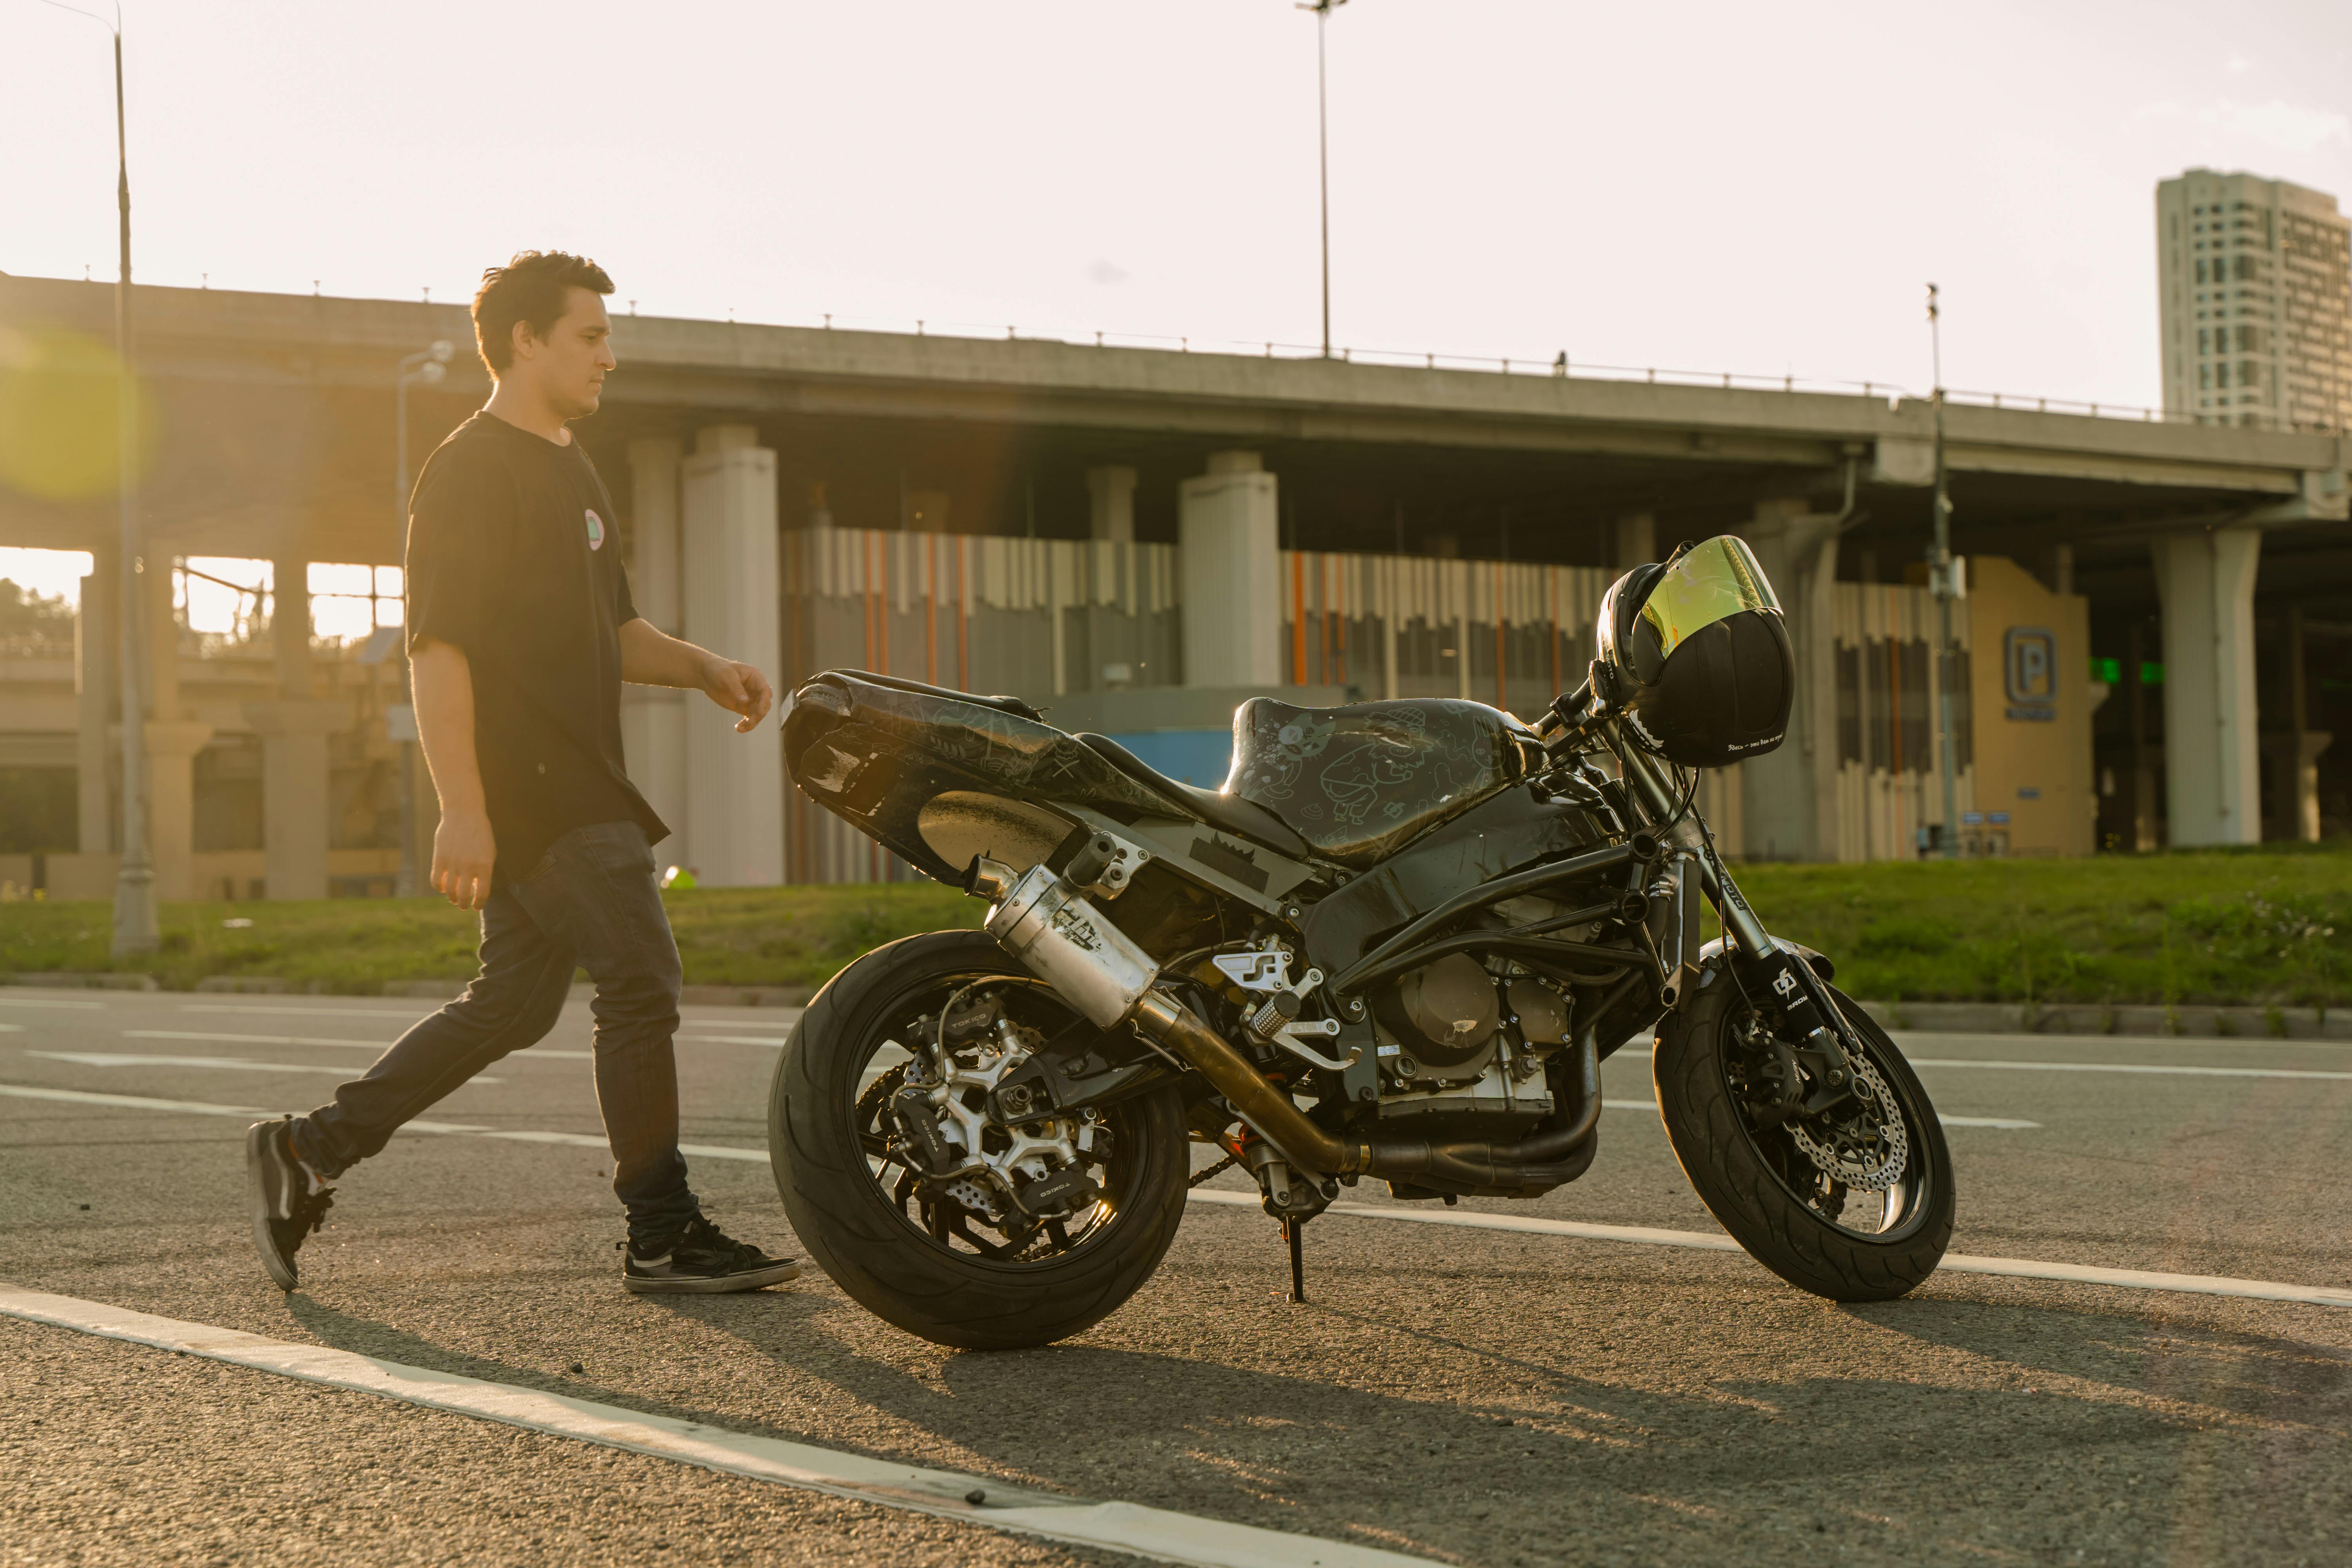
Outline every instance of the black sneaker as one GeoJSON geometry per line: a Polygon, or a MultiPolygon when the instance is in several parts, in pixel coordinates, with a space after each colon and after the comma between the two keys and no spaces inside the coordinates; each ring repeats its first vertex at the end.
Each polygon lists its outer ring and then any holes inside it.
{"type": "Polygon", "coordinates": [[[331,1188],[315,1186],[310,1172],[295,1156],[289,1140],[289,1118],[252,1124],[247,1135],[247,1163],[255,1242],[268,1274],[285,1291],[293,1291],[299,1284],[294,1257],[308,1235],[319,1228],[331,1205],[331,1188]]]}
{"type": "Polygon", "coordinates": [[[632,1244],[616,1244],[624,1252],[623,1288],[633,1293],[724,1293],[751,1290],[793,1279],[802,1272],[796,1259],[771,1258],[757,1247],[729,1238],[706,1218],[698,1215],[667,1249],[646,1256],[632,1244]]]}

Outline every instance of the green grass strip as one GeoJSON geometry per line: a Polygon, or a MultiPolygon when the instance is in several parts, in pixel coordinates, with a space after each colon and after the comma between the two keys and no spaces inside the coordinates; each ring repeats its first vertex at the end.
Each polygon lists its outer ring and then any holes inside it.
{"type": "MultiPolygon", "coordinates": [[[[2058,1004],[2352,1005],[2352,852],[2331,846],[2045,859],[1832,866],[1760,864],[1735,868],[1744,889],[1773,931],[1831,952],[1848,993],[1871,999],[2058,1004]]],[[[214,976],[272,976],[297,990],[366,994],[415,981],[459,982],[472,973],[476,918],[433,899],[166,905],[162,952],[120,966],[109,960],[110,909],[102,902],[0,903],[0,973],[144,971],[175,990],[214,976]]],[[[667,898],[689,984],[815,986],[860,953],[904,934],[978,923],[982,908],[952,889],[921,883],[698,890],[667,898]]]]}

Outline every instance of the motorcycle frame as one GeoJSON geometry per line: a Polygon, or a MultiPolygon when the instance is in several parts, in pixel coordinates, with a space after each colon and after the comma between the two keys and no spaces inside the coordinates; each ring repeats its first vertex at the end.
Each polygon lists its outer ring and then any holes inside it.
{"type": "Polygon", "coordinates": [[[1648,754],[1625,742],[1614,718],[1603,718],[1590,729],[1616,758],[1628,799],[1650,820],[1631,828],[1623,841],[1491,879],[1445,900],[1376,946],[1327,983],[1327,991],[1344,1006],[1367,986],[1453,952],[1477,950],[1499,952],[1539,968],[1546,958],[1606,967],[1608,973],[1582,976],[1591,982],[1614,981],[1629,969],[1646,969],[1659,987],[1663,1011],[1677,1010],[1697,988],[1689,979],[1701,965],[1692,886],[1715,908],[1733,945],[1744,953],[1768,953],[1775,944],[1714,848],[1696,808],[1680,806],[1673,782],[1648,754]],[[1600,876],[1621,867],[1630,868],[1628,887],[1622,898],[1521,926],[1430,936],[1465,913],[1557,884],[1600,876]],[[1638,907],[1643,918],[1632,920],[1635,946],[1604,946],[1550,937],[1548,933],[1614,915],[1633,916],[1638,907]],[[1664,869],[1662,907],[1653,915],[1642,882],[1653,869],[1664,869]]]}

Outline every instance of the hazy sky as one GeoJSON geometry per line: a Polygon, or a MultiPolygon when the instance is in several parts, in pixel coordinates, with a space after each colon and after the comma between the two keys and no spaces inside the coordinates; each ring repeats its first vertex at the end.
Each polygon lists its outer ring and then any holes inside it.
{"type": "MultiPolygon", "coordinates": [[[[400,297],[465,298],[481,266],[525,245],[593,254],[647,313],[946,325],[1312,343],[1318,331],[1314,19],[1283,0],[642,5],[425,0],[393,5],[129,0],[125,10],[138,276],[150,282],[400,297]]],[[[1354,0],[1329,21],[1334,335],[1344,344],[1927,384],[1924,281],[1944,285],[1947,380],[1955,386],[2145,404],[2158,400],[2152,184],[2190,164],[2248,169],[2352,196],[2352,5],[2336,0],[2171,4],[1591,5],[1570,0],[1354,0]]],[[[112,105],[103,29],[35,0],[0,0],[0,271],[111,279],[114,266],[112,105]]]]}

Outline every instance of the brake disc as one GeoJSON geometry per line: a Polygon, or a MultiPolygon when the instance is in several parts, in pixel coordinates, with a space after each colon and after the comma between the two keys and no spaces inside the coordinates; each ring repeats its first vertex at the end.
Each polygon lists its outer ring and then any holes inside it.
{"type": "Polygon", "coordinates": [[[1792,1120],[1786,1125],[1794,1143],[1816,1167],[1847,1188],[1870,1192],[1885,1192],[1901,1178],[1908,1167],[1907,1131],[1890,1090],[1873,1063],[1850,1048],[1844,1052],[1851,1075],[1852,1114],[1837,1120],[1829,1115],[1792,1120]]]}
{"type": "Polygon", "coordinates": [[[946,1196],[993,1224],[1003,1220],[1001,1203],[996,1194],[982,1182],[969,1178],[961,1178],[947,1183],[941,1190],[946,1196]]]}

